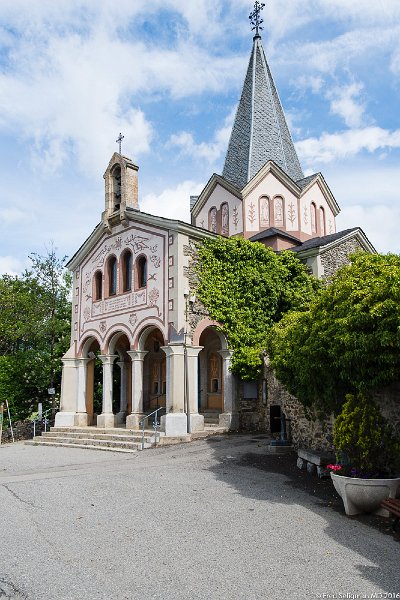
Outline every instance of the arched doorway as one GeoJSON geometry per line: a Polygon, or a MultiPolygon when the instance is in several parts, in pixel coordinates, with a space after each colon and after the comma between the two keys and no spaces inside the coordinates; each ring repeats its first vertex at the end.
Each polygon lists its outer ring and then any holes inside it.
{"type": "Polygon", "coordinates": [[[127,416],[131,410],[131,379],[132,375],[131,360],[128,353],[130,349],[130,343],[126,334],[122,333],[117,333],[112,338],[109,345],[109,351],[110,355],[115,356],[112,372],[112,410],[115,417],[115,426],[125,425],[127,416]]]}
{"type": "Polygon", "coordinates": [[[143,369],[143,407],[145,414],[160,407],[165,407],[166,403],[166,356],[162,348],[165,344],[164,338],[160,330],[156,328],[151,328],[142,336],[141,345],[146,354],[144,358],[143,369]]]}
{"type": "Polygon", "coordinates": [[[99,357],[101,353],[99,342],[95,338],[91,338],[84,344],[82,353],[83,357],[87,359],[86,372],[86,380],[85,401],[87,417],[87,426],[96,426],[97,421],[97,417],[102,411],[103,382],[102,363],[99,357]]]}
{"type": "Polygon", "coordinates": [[[224,392],[223,369],[222,357],[220,351],[222,350],[221,335],[213,327],[209,327],[202,332],[199,341],[199,345],[204,347],[199,354],[199,412],[206,414],[211,418],[214,415],[216,419],[224,410],[224,392]]]}

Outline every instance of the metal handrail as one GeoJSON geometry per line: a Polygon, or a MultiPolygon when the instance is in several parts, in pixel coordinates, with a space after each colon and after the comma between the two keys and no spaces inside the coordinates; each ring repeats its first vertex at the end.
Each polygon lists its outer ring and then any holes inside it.
{"type": "Polygon", "coordinates": [[[155,447],[157,444],[157,429],[160,423],[159,422],[157,416],[158,418],[158,412],[162,410],[165,410],[165,407],[159,407],[154,411],[146,415],[139,423],[142,427],[142,450],[144,450],[145,440],[144,442],[145,433],[144,435],[145,427],[145,423],[148,419],[150,417],[154,415],[156,415],[156,416],[153,423],[153,427],[155,431],[155,447]]]}
{"type": "Polygon", "coordinates": [[[36,423],[43,422],[44,424],[44,432],[47,432],[47,426],[50,422],[50,421],[47,417],[48,414],[52,412],[52,409],[49,409],[43,413],[41,419],[38,418],[33,420],[33,437],[37,436],[36,435],[36,423]]]}

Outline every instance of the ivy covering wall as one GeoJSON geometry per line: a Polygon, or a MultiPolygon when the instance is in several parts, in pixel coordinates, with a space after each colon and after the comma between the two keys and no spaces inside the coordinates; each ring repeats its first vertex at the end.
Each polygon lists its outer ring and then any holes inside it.
{"type": "Polygon", "coordinates": [[[197,295],[208,311],[212,319],[221,323],[221,329],[227,337],[229,346],[234,352],[231,370],[243,380],[253,380],[260,376],[262,363],[260,355],[265,349],[267,335],[273,324],[277,322],[290,310],[305,310],[320,284],[314,277],[309,275],[305,267],[291,251],[285,251],[279,254],[261,244],[238,238],[205,240],[198,248],[198,259],[196,266],[198,281],[197,295]]]}

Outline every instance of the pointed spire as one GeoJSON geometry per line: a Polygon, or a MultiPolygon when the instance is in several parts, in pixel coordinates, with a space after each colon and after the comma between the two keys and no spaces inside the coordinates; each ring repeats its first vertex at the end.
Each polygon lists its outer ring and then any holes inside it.
{"type": "Polygon", "coordinates": [[[304,176],[290,133],[275,84],[267,62],[259,33],[260,23],[258,11],[257,16],[258,29],[253,42],[253,47],[242,92],[233,127],[223,170],[223,177],[241,189],[245,186],[264,165],[267,161],[272,160],[278,165],[295,181],[302,179],[304,176]]]}

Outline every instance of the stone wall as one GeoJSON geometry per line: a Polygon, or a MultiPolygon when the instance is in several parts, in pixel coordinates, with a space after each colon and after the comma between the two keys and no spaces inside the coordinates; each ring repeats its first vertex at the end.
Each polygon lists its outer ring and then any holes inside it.
{"type": "Polygon", "coordinates": [[[400,381],[399,381],[371,394],[372,399],[378,404],[384,417],[388,420],[396,434],[400,437],[400,381]]]}
{"type": "MultiPolygon", "coordinates": [[[[17,422],[13,425],[14,440],[17,441],[25,440],[33,438],[33,422],[29,420],[17,422]]],[[[3,428],[1,440],[1,444],[8,443],[12,442],[11,428],[3,428]]],[[[36,436],[44,430],[44,424],[41,422],[36,422],[36,436]]],[[[54,421],[47,425],[47,432],[49,429],[50,425],[54,425],[54,421]]],[[[5,426],[6,422],[5,419],[3,425],[5,426]]]]}
{"type": "Polygon", "coordinates": [[[325,252],[321,252],[320,258],[323,269],[323,275],[324,279],[330,279],[340,267],[349,264],[349,255],[355,252],[363,249],[359,241],[354,238],[346,241],[333,247],[325,252]]]}
{"type": "Polygon", "coordinates": [[[189,302],[188,311],[189,334],[192,335],[200,321],[209,317],[209,313],[202,303],[198,299],[196,296],[196,292],[198,285],[198,278],[196,272],[196,264],[198,260],[198,253],[195,242],[190,241],[190,244],[184,246],[183,251],[184,256],[188,256],[188,266],[184,268],[184,274],[187,278],[189,283],[190,296],[195,296],[195,302],[189,302]]]}
{"type": "Polygon", "coordinates": [[[265,370],[268,391],[267,396],[267,401],[264,412],[263,417],[265,429],[270,431],[270,406],[275,405],[280,406],[286,418],[291,419],[290,426],[293,444],[295,448],[304,447],[316,450],[332,450],[333,436],[333,417],[323,422],[311,415],[306,415],[303,407],[297,399],[289,393],[283,385],[278,381],[269,365],[266,365],[265,370]]]}

